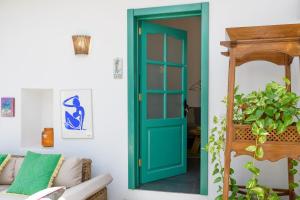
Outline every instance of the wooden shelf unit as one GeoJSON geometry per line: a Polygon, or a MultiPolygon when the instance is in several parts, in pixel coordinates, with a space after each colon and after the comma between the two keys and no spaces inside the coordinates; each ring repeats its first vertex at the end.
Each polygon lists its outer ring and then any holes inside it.
{"type": "MultiPolygon", "coordinates": [[[[229,59],[228,88],[227,121],[227,125],[224,172],[224,183],[223,200],[228,200],[230,187],[229,186],[231,153],[235,152],[237,156],[250,154],[244,149],[254,143],[253,139],[249,138],[249,128],[234,124],[233,119],[235,77],[236,67],[240,66],[248,62],[255,61],[267,61],[279,66],[285,67],[285,77],[291,80],[291,63],[295,57],[300,57],[300,24],[287,24],[285,25],[279,25],[263,26],[249,27],[227,28],[226,31],[229,41],[222,41],[221,44],[229,50],[221,54],[230,58],[229,59]],[[238,138],[237,134],[245,134],[246,138],[244,137],[238,138]]],[[[264,157],[260,160],[267,160],[274,162],[284,158],[288,158],[288,169],[292,169],[292,159],[299,159],[300,155],[300,136],[298,135],[288,139],[295,131],[294,127],[290,127],[283,135],[284,138],[269,139],[263,146],[265,153],[264,157]]],[[[290,200],[295,200],[295,192],[291,189],[273,189],[281,196],[289,196],[290,200]]],[[[288,171],[288,177],[287,181],[290,183],[294,183],[294,176],[288,171]]],[[[244,187],[241,187],[240,193],[245,195],[244,187]]],[[[287,89],[291,92],[291,86],[287,84],[287,89]]]]}

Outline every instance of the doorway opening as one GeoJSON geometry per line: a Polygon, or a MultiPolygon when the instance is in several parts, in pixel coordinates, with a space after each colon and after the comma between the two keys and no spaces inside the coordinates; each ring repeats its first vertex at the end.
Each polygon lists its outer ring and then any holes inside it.
{"type": "Polygon", "coordinates": [[[140,30],[139,57],[139,61],[141,70],[140,87],[140,93],[144,99],[140,98],[140,153],[140,189],[199,194],[200,186],[200,109],[201,102],[200,97],[201,90],[200,88],[201,52],[201,29],[200,24],[201,20],[200,16],[179,18],[141,21],[139,29],[140,30]]]}
{"type": "Polygon", "coordinates": [[[208,191],[208,154],[203,150],[208,141],[208,27],[209,15],[208,3],[191,4],[137,9],[128,9],[128,129],[129,133],[128,144],[128,185],[129,189],[138,189],[200,194],[207,195],[208,191]],[[190,19],[198,22],[197,26],[192,27],[194,31],[198,31],[198,51],[189,49],[188,44],[196,44],[195,39],[191,39],[192,30],[188,30],[184,25],[188,24],[190,19]],[[191,73],[190,64],[198,59],[198,72],[191,73]],[[198,104],[192,100],[198,95],[198,104]],[[196,58],[189,58],[193,52],[196,58]]]}

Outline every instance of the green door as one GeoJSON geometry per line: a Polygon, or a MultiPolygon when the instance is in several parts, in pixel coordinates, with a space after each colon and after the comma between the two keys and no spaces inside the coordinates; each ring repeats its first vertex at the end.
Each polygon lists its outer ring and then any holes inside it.
{"type": "Polygon", "coordinates": [[[185,173],[187,168],[186,163],[187,123],[185,110],[186,106],[186,98],[187,86],[186,82],[187,68],[187,51],[187,35],[186,31],[176,29],[164,26],[143,22],[141,24],[141,75],[141,85],[140,89],[141,93],[141,117],[140,156],[141,160],[140,177],[140,183],[145,183],[185,173]]]}

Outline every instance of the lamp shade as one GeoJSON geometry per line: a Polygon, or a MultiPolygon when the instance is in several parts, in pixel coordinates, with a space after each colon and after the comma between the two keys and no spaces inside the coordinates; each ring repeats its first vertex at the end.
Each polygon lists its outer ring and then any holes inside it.
{"type": "Polygon", "coordinates": [[[90,42],[91,37],[86,35],[73,35],[72,37],[74,49],[75,55],[78,54],[84,54],[88,55],[89,54],[89,50],[90,42]]]}

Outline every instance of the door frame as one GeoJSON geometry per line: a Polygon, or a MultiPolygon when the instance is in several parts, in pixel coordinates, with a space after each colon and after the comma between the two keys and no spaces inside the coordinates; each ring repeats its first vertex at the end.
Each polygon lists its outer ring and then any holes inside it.
{"type": "Polygon", "coordinates": [[[203,3],[157,7],[150,8],[132,9],[127,9],[127,15],[128,47],[128,95],[128,189],[135,189],[139,187],[139,168],[138,164],[139,156],[139,133],[140,129],[139,124],[140,124],[139,115],[140,111],[139,106],[139,76],[138,53],[138,25],[140,20],[166,19],[184,17],[201,16],[201,66],[199,66],[201,70],[201,97],[200,101],[201,105],[201,148],[200,171],[200,194],[204,195],[208,195],[208,153],[204,149],[208,141],[208,86],[209,82],[208,78],[209,74],[209,18],[209,5],[208,1],[203,3]]]}

